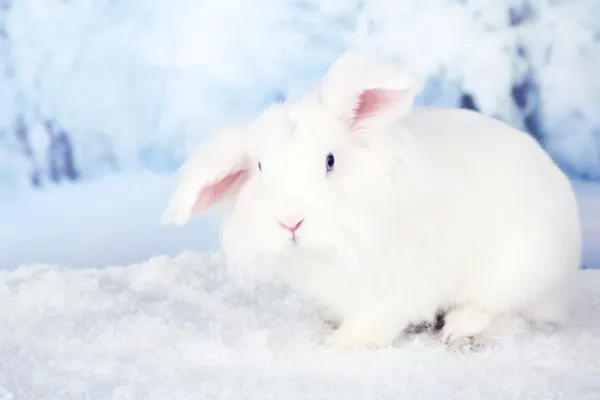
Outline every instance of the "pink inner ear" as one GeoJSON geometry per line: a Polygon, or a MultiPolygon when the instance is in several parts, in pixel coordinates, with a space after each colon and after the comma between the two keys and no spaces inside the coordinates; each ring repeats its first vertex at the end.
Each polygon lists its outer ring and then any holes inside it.
{"type": "Polygon", "coordinates": [[[227,175],[220,179],[212,185],[205,186],[198,194],[194,208],[194,214],[202,214],[220,200],[223,195],[235,184],[241,179],[244,180],[247,178],[247,170],[238,170],[227,175]]]}
{"type": "Polygon", "coordinates": [[[355,124],[366,118],[370,117],[395,105],[404,98],[406,92],[402,90],[389,90],[376,88],[374,89],[369,89],[362,92],[358,99],[358,103],[355,109],[352,123],[355,124]]]}

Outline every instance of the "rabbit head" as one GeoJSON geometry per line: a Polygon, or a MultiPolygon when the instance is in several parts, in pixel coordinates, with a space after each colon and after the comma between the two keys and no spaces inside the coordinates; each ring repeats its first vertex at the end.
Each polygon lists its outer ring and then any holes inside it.
{"type": "Polygon", "coordinates": [[[182,167],[180,183],[163,217],[163,221],[182,225],[219,204],[225,207],[222,236],[224,249],[231,262],[247,264],[263,259],[311,254],[336,255],[364,247],[384,233],[390,210],[397,206],[395,196],[399,183],[417,162],[409,134],[398,128],[398,123],[411,107],[418,87],[413,77],[402,69],[388,64],[375,62],[354,53],[346,53],[332,65],[322,81],[303,98],[271,106],[255,119],[245,125],[224,127],[205,141],[182,167]]]}

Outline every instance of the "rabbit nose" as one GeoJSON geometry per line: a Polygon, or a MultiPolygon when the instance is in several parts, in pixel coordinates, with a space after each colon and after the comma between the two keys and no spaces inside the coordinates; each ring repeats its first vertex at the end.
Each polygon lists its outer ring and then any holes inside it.
{"type": "Polygon", "coordinates": [[[284,223],[280,221],[278,221],[280,225],[281,226],[286,229],[293,233],[294,233],[299,229],[302,224],[304,220],[305,219],[300,219],[300,220],[294,223],[290,223],[288,222],[284,223]]]}

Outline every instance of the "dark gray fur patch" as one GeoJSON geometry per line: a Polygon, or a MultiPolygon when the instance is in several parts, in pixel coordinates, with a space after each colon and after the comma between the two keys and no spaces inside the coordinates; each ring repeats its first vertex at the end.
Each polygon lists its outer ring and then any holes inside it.
{"type": "Polygon", "coordinates": [[[445,323],[445,316],[446,312],[443,310],[438,310],[436,313],[433,321],[422,321],[418,323],[409,325],[405,330],[405,334],[420,334],[429,330],[436,332],[442,329],[445,323]]]}

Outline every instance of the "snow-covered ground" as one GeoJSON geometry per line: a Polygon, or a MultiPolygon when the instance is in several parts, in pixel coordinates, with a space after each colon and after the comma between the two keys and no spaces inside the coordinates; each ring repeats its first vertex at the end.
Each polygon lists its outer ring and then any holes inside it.
{"type": "Polygon", "coordinates": [[[399,340],[394,347],[377,350],[342,350],[323,347],[320,342],[332,329],[320,320],[316,308],[275,283],[256,287],[245,286],[227,276],[220,254],[185,253],[175,258],[157,257],[135,265],[97,269],[70,269],[60,266],[29,265],[13,271],[0,271],[0,397],[4,400],[215,399],[451,399],[598,399],[600,392],[600,270],[580,271],[581,300],[566,328],[549,334],[530,330],[525,324],[519,324],[496,339],[493,346],[469,353],[451,351],[440,344],[432,334],[424,333],[399,340]]]}

